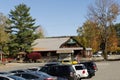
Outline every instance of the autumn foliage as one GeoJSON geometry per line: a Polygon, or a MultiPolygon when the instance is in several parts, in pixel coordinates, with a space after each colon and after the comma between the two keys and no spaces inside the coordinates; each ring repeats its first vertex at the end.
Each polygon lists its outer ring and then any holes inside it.
{"type": "MultiPolygon", "coordinates": [[[[94,22],[87,20],[89,21],[86,21],[82,27],[83,28],[79,28],[81,32],[80,35],[81,33],[80,37],[81,35],[80,42],[86,47],[90,47],[94,50],[92,51],[95,52],[102,49],[101,47],[100,47],[103,40],[103,39],[101,35],[105,35],[101,32],[101,30],[98,24],[94,22]]],[[[107,46],[106,44],[107,50],[107,51],[111,51],[112,52],[117,50],[118,46],[118,37],[117,37],[115,28],[112,26],[108,27],[107,30],[108,34],[107,32],[107,39],[106,37],[107,44],[106,42],[107,46]]]]}
{"type": "Polygon", "coordinates": [[[108,51],[112,51],[112,52],[117,50],[118,46],[118,40],[115,29],[113,27],[109,30],[111,30],[111,34],[110,32],[107,43],[107,49],[108,51]]]}

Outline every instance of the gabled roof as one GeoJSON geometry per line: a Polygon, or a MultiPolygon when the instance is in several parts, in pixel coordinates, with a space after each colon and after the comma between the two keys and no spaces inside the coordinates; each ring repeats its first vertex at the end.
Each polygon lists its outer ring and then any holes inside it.
{"type": "Polygon", "coordinates": [[[35,40],[32,45],[33,45],[32,49],[33,47],[33,51],[55,51],[59,49],[61,45],[61,44],[65,43],[69,38],[70,40],[70,37],[61,37],[63,38],[59,37],[57,38],[51,38],[37,39],[35,40]]]}

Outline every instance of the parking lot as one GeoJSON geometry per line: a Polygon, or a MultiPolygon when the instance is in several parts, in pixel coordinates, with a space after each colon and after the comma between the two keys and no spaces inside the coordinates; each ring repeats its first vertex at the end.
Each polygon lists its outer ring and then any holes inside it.
{"type": "Polygon", "coordinates": [[[98,69],[99,69],[96,73],[96,74],[93,78],[89,79],[84,79],[87,80],[120,80],[120,74],[119,76],[120,72],[120,69],[119,71],[120,65],[120,61],[107,61],[103,62],[97,62],[98,69]]]}
{"type": "MultiPolygon", "coordinates": [[[[97,71],[95,76],[90,79],[83,79],[86,80],[120,80],[120,75],[119,77],[120,72],[119,67],[120,69],[120,61],[103,61],[101,62],[96,62],[96,63],[98,67],[98,71],[97,71]]],[[[0,71],[8,71],[16,69],[25,69],[30,67],[41,66],[45,64],[41,63],[8,63],[10,64],[2,65],[0,67],[0,71]]]]}

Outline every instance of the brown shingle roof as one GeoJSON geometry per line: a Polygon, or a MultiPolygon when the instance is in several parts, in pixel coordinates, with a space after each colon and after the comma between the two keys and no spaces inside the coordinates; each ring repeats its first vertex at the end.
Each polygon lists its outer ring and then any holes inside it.
{"type": "Polygon", "coordinates": [[[33,47],[33,51],[53,51],[58,50],[61,45],[62,44],[67,41],[70,37],[66,37],[64,38],[48,38],[42,39],[38,39],[34,41],[33,45],[32,49],[33,47]]]}

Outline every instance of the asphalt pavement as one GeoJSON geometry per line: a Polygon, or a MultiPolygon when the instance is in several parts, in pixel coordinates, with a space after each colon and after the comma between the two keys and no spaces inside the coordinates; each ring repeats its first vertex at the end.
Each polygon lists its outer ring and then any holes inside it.
{"type": "Polygon", "coordinates": [[[96,63],[98,67],[98,71],[97,71],[95,76],[90,79],[84,79],[87,80],[120,80],[120,68],[119,70],[120,66],[120,61],[103,61],[101,62],[96,62],[96,63]]]}
{"type": "MultiPolygon", "coordinates": [[[[95,76],[90,79],[82,79],[85,80],[120,80],[120,68],[119,70],[120,66],[120,61],[103,61],[99,62],[96,62],[98,69],[98,71],[97,71],[95,76]]],[[[8,63],[5,65],[0,65],[0,72],[6,71],[4,72],[17,69],[26,69],[31,67],[35,67],[42,66],[45,64],[43,63],[8,63]]]]}

